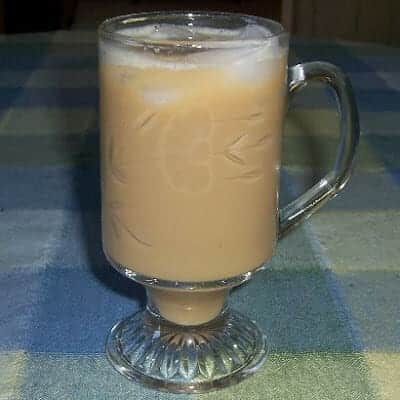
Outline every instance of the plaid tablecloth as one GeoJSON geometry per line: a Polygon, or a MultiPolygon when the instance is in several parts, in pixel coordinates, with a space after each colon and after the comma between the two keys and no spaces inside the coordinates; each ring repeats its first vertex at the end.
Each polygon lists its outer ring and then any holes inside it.
{"type": "MultiPolygon", "coordinates": [[[[121,277],[108,266],[101,251],[99,213],[98,141],[96,33],[92,32],[58,32],[0,37],[0,399],[173,399],[176,395],[151,391],[122,378],[108,363],[104,353],[105,336],[115,322],[138,309],[143,304],[144,292],[139,286],[121,277]]],[[[258,274],[255,280],[235,291],[232,297],[233,305],[257,321],[267,334],[271,344],[268,362],[256,375],[236,386],[217,392],[194,396],[203,399],[282,399],[295,400],[400,399],[400,50],[386,47],[328,42],[309,42],[297,40],[292,43],[291,63],[319,59],[336,63],[348,73],[354,85],[361,114],[362,136],[355,173],[346,191],[280,243],[270,269],[258,274]]],[[[286,123],[282,180],[282,203],[305,189],[330,167],[337,145],[338,118],[332,98],[323,90],[313,86],[296,97],[286,123]]]]}

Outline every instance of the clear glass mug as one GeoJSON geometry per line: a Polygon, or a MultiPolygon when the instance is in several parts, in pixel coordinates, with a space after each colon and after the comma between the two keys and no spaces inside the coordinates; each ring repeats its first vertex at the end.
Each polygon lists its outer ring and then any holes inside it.
{"type": "Polygon", "coordinates": [[[114,367],[125,376],[157,389],[178,392],[204,392],[234,383],[256,371],[266,358],[266,337],[251,320],[228,307],[229,290],[252,278],[255,272],[267,267],[278,239],[314,212],[343,188],[348,180],[359,136],[358,116],[350,83],[338,67],[324,62],[313,62],[287,67],[288,35],[279,23],[262,18],[229,13],[177,12],[170,13],[160,12],[116,17],[104,22],[99,30],[100,77],[102,220],[103,249],[111,265],[124,275],[146,287],[148,302],[146,309],[120,322],[112,329],[107,342],[107,354],[114,367]],[[278,190],[282,128],[288,97],[314,80],[323,81],[335,91],[341,118],[341,130],[336,160],[331,171],[318,183],[283,209],[278,210],[278,190]]]}

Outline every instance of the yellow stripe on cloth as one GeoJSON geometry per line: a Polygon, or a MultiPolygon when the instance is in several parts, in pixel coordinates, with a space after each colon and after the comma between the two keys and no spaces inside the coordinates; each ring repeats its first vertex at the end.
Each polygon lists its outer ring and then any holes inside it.
{"type": "Polygon", "coordinates": [[[27,358],[25,353],[21,351],[12,352],[0,353],[0,400],[16,400],[20,398],[19,391],[20,393],[20,388],[23,382],[24,372],[25,367],[27,358]]]}
{"type": "Polygon", "coordinates": [[[370,353],[365,355],[369,366],[371,379],[375,382],[376,386],[379,391],[380,398],[383,400],[398,400],[400,397],[400,353],[370,353]]]}

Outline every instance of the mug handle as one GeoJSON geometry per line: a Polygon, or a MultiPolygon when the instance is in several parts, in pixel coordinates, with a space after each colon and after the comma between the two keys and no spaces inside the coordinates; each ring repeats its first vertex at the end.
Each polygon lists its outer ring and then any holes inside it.
{"type": "Polygon", "coordinates": [[[294,93],[305,87],[311,81],[321,81],[329,85],[335,93],[340,114],[340,138],[335,162],[333,168],[322,179],[303,194],[279,210],[279,227],[278,238],[285,236],[289,231],[308,218],[329,200],[338,194],[345,186],[350,178],[355,152],[358,144],[360,133],[358,113],[351,83],[344,73],[335,65],[324,62],[309,62],[296,65],[289,69],[289,100],[294,93]]]}

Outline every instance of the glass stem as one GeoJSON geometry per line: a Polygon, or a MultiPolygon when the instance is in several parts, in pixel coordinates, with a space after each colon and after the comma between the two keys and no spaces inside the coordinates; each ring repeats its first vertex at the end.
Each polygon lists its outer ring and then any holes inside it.
{"type": "Polygon", "coordinates": [[[164,318],[169,321],[181,325],[199,325],[210,321],[218,316],[223,308],[226,304],[230,289],[207,290],[201,291],[180,290],[159,288],[147,288],[148,307],[151,312],[160,314],[164,318]]]}

